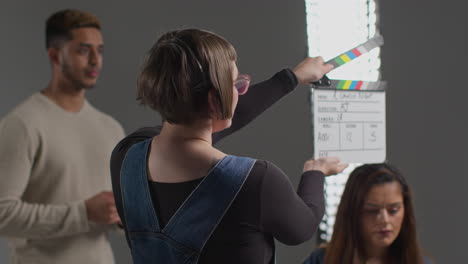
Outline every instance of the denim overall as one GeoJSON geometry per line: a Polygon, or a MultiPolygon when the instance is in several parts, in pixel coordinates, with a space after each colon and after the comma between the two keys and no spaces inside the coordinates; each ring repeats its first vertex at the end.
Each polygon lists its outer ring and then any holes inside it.
{"type": "Polygon", "coordinates": [[[152,139],[148,139],[133,146],[128,150],[121,169],[121,182],[122,198],[127,232],[131,245],[131,251],[134,264],[149,263],[167,264],[174,263],[197,263],[201,252],[205,244],[235,198],[249,174],[256,160],[250,158],[231,156],[227,156],[220,161],[216,165],[187,198],[162,230],[158,220],[158,215],[153,206],[149,189],[147,173],[147,153],[152,139]]]}

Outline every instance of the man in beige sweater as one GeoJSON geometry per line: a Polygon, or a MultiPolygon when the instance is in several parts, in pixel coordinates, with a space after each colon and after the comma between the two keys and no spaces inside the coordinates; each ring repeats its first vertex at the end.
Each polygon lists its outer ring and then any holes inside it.
{"type": "Polygon", "coordinates": [[[7,237],[10,250],[10,263],[58,263],[62,264],[85,263],[113,263],[114,259],[106,234],[120,222],[111,190],[109,162],[112,149],[124,135],[122,127],[112,118],[93,107],[85,98],[86,91],[95,85],[102,65],[103,42],[99,22],[95,16],[85,12],[74,10],[65,10],[53,14],[46,22],[46,42],[48,55],[52,68],[52,77],[48,86],[44,89],[34,94],[17,106],[0,121],[0,235],[7,237]]]}

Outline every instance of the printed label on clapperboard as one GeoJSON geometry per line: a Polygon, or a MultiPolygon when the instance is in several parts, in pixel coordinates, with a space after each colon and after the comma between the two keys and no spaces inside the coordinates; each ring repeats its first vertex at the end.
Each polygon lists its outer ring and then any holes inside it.
{"type": "Polygon", "coordinates": [[[379,163],[384,161],[386,156],[385,101],[385,92],[381,91],[358,91],[328,90],[314,89],[313,93],[314,133],[314,158],[332,156],[338,156],[343,162],[354,163],[379,163]]]}

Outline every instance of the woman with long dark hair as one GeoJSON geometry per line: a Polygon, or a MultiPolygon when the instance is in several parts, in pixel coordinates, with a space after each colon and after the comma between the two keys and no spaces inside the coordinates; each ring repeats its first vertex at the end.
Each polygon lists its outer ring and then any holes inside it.
{"type": "Polygon", "coordinates": [[[330,242],[313,252],[305,262],[305,264],[315,264],[319,263],[330,264],[386,263],[413,264],[431,263],[428,259],[424,258],[417,240],[415,217],[410,188],[402,174],[395,168],[387,164],[365,164],[355,169],[351,174],[347,182],[337,211],[333,234],[330,242]]]}

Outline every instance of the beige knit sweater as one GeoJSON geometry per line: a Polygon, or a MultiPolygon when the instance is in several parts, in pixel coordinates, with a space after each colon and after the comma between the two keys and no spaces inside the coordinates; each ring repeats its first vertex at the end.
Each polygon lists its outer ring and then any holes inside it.
{"type": "Polygon", "coordinates": [[[109,162],[112,149],[124,135],[122,127],[111,117],[97,110],[86,101],[80,112],[76,113],[67,112],[40,93],[36,93],[15,108],[0,121],[0,236],[6,236],[10,249],[10,263],[64,264],[85,263],[113,263],[114,259],[106,234],[111,227],[88,222],[84,200],[104,190],[111,191],[109,162]]]}

